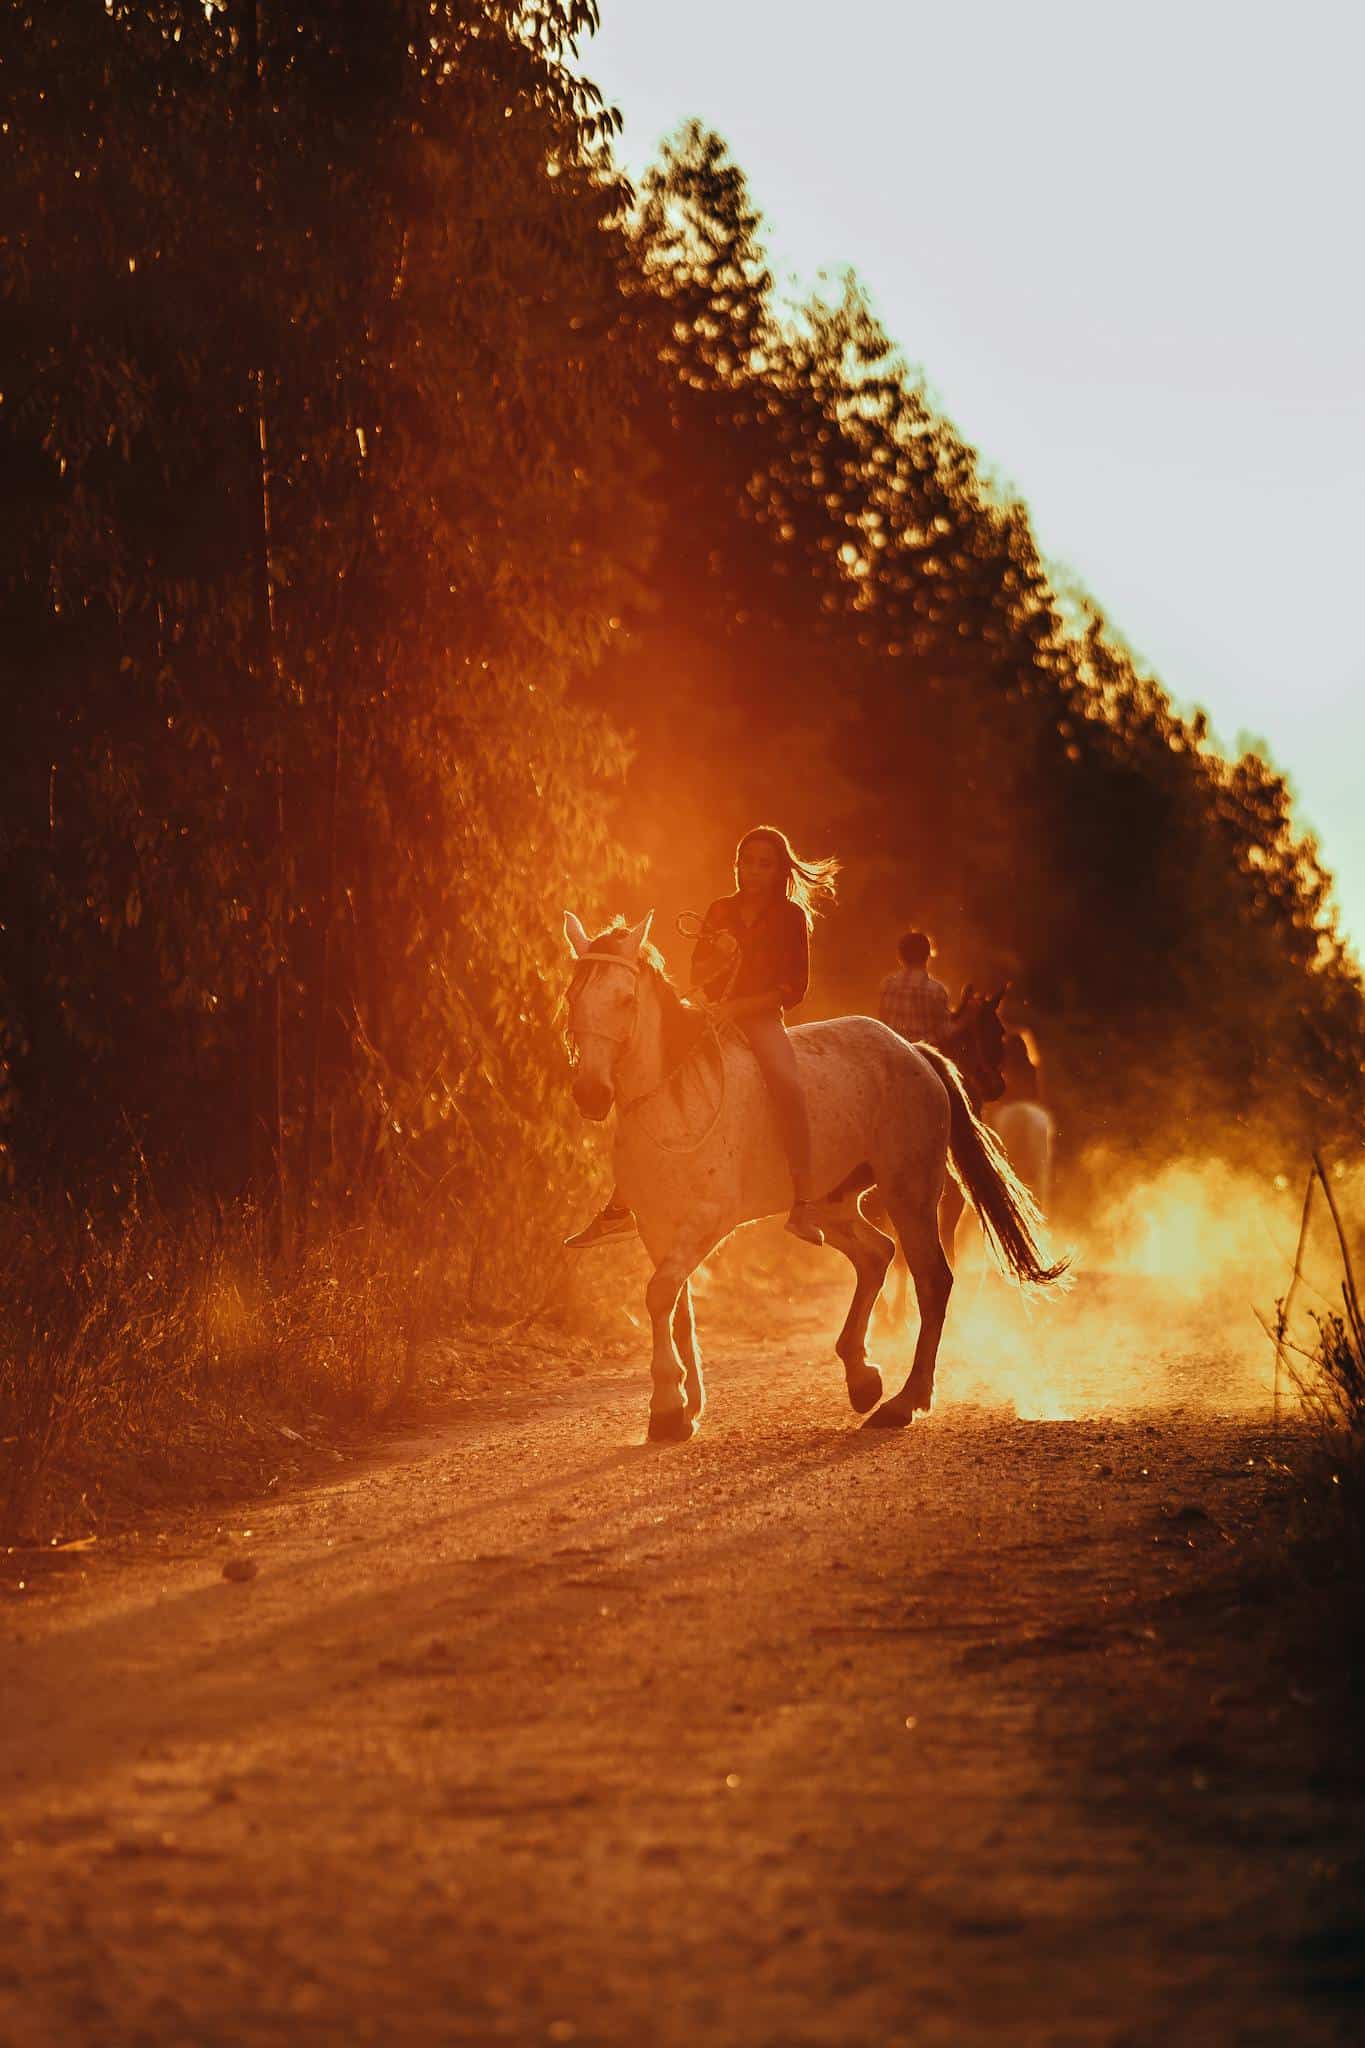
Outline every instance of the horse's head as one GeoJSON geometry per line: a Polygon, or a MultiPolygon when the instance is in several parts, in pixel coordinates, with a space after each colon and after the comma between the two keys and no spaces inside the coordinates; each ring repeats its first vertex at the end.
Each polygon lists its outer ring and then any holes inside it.
{"type": "Polygon", "coordinates": [[[578,965],[568,992],[566,1035],[574,1064],[573,1097],[582,1114],[594,1122],[604,1120],[615,1099],[617,1065],[634,1037],[639,1015],[639,978],[647,965],[645,953],[653,912],[632,928],[618,924],[591,939],[577,916],[568,911],[564,924],[565,939],[578,965]]]}
{"type": "Polygon", "coordinates": [[[953,1017],[942,1048],[959,1068],[972,1099],[977,1105],[998,1099],[1006,1090],[1001,1064],[1007,1034],[997,1012],[1008,988],[1004,986],[990,997],[980,994],[968,983],[953,1017]]]}

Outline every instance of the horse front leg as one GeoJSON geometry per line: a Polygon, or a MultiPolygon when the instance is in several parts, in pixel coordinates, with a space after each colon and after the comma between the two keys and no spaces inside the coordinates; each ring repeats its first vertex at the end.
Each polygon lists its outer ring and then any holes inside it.
{"type": "Polygon", "coordinates": [[[675,1244],[657,1265],[646,1289],[646,1304],[651,1320],[653,1343],[651,1367],[652,1389],[647,1436],[651,1442],[682,1442],[693,1436],[700,1411],[701,1384],[694,1339],[685,1346],[691,1357],[690,1374],[673,1336],[684,1290],[688,1297],[684,1313],[689,1330],[691,1321],[689,1277],[714,1243],[714,1236],[697,1234],[675,1244]]]}

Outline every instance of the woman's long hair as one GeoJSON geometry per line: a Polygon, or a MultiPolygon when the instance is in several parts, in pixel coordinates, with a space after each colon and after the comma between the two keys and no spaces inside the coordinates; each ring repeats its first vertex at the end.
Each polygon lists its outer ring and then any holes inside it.
{"type": "Polygon", "coordinates": [[[810,861],[797,855],[783,831],[770,825],[760,825],[745,832],[738,844],[735,855],[736,887],[740,858],[747,845],[762,842],[772,846],[785,870],[785,896],[799,905],[808,927],[812,926],[817,915],[835,901],[836,877],[841,866],[836,857],[810,861]]]}

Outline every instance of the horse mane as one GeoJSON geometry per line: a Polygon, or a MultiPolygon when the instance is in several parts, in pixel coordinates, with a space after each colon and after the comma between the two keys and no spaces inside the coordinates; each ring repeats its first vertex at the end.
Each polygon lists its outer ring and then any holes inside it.
{"type": "Polygon", "coordinates": [[[981,1043],[980,1028],[984,1017],[992,1016],[1003,1043],[1006,1034],[994,1006],[1000,998],[991,999],[976,991],[968,984],[951,1016],[939,1048],[961,1073],[974,1111],[980,1110],[980,1091],[977,1085],[978,1074],[998,1064],[999,1055],[990,1053],[981,1043]]]}
{"type": "MultiPolygon", "coordinates": [[[[682,1064],[696,1047],[706,1027],[704,1018],[700,1012],[688,1006],[668,973],[663,956],[650,940],[645,940],[641,946],[639,956],[642,965],[657,990],[662,1010],[662,1052],[665,1073],[669,1073],[682,1064]]],[[[628,932],[631,928],[621,916],[591,940],[594,948],[628,932]]]]}

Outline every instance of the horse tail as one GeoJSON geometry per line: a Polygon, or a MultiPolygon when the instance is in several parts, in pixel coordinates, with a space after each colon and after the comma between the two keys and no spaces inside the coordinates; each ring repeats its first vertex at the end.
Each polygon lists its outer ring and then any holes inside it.
{"type": "Polygon", "coordinates": [[[920,1043],[917,1049],[933,1068],[947,1091],[950,1111],[949,1162],[955,1178],[976,1211],[997,1266],[1005,1276],[1023,1284],[1044,1287],[1062,1282],[1072,1261],[1070,1252],[1053,1259],[1043,1243],[1044,1219],[1029,1189],[1018,1177],[991,1129],[974,1114],[960,1075],[952,1061],[932,1047],[920,1043]]]}

